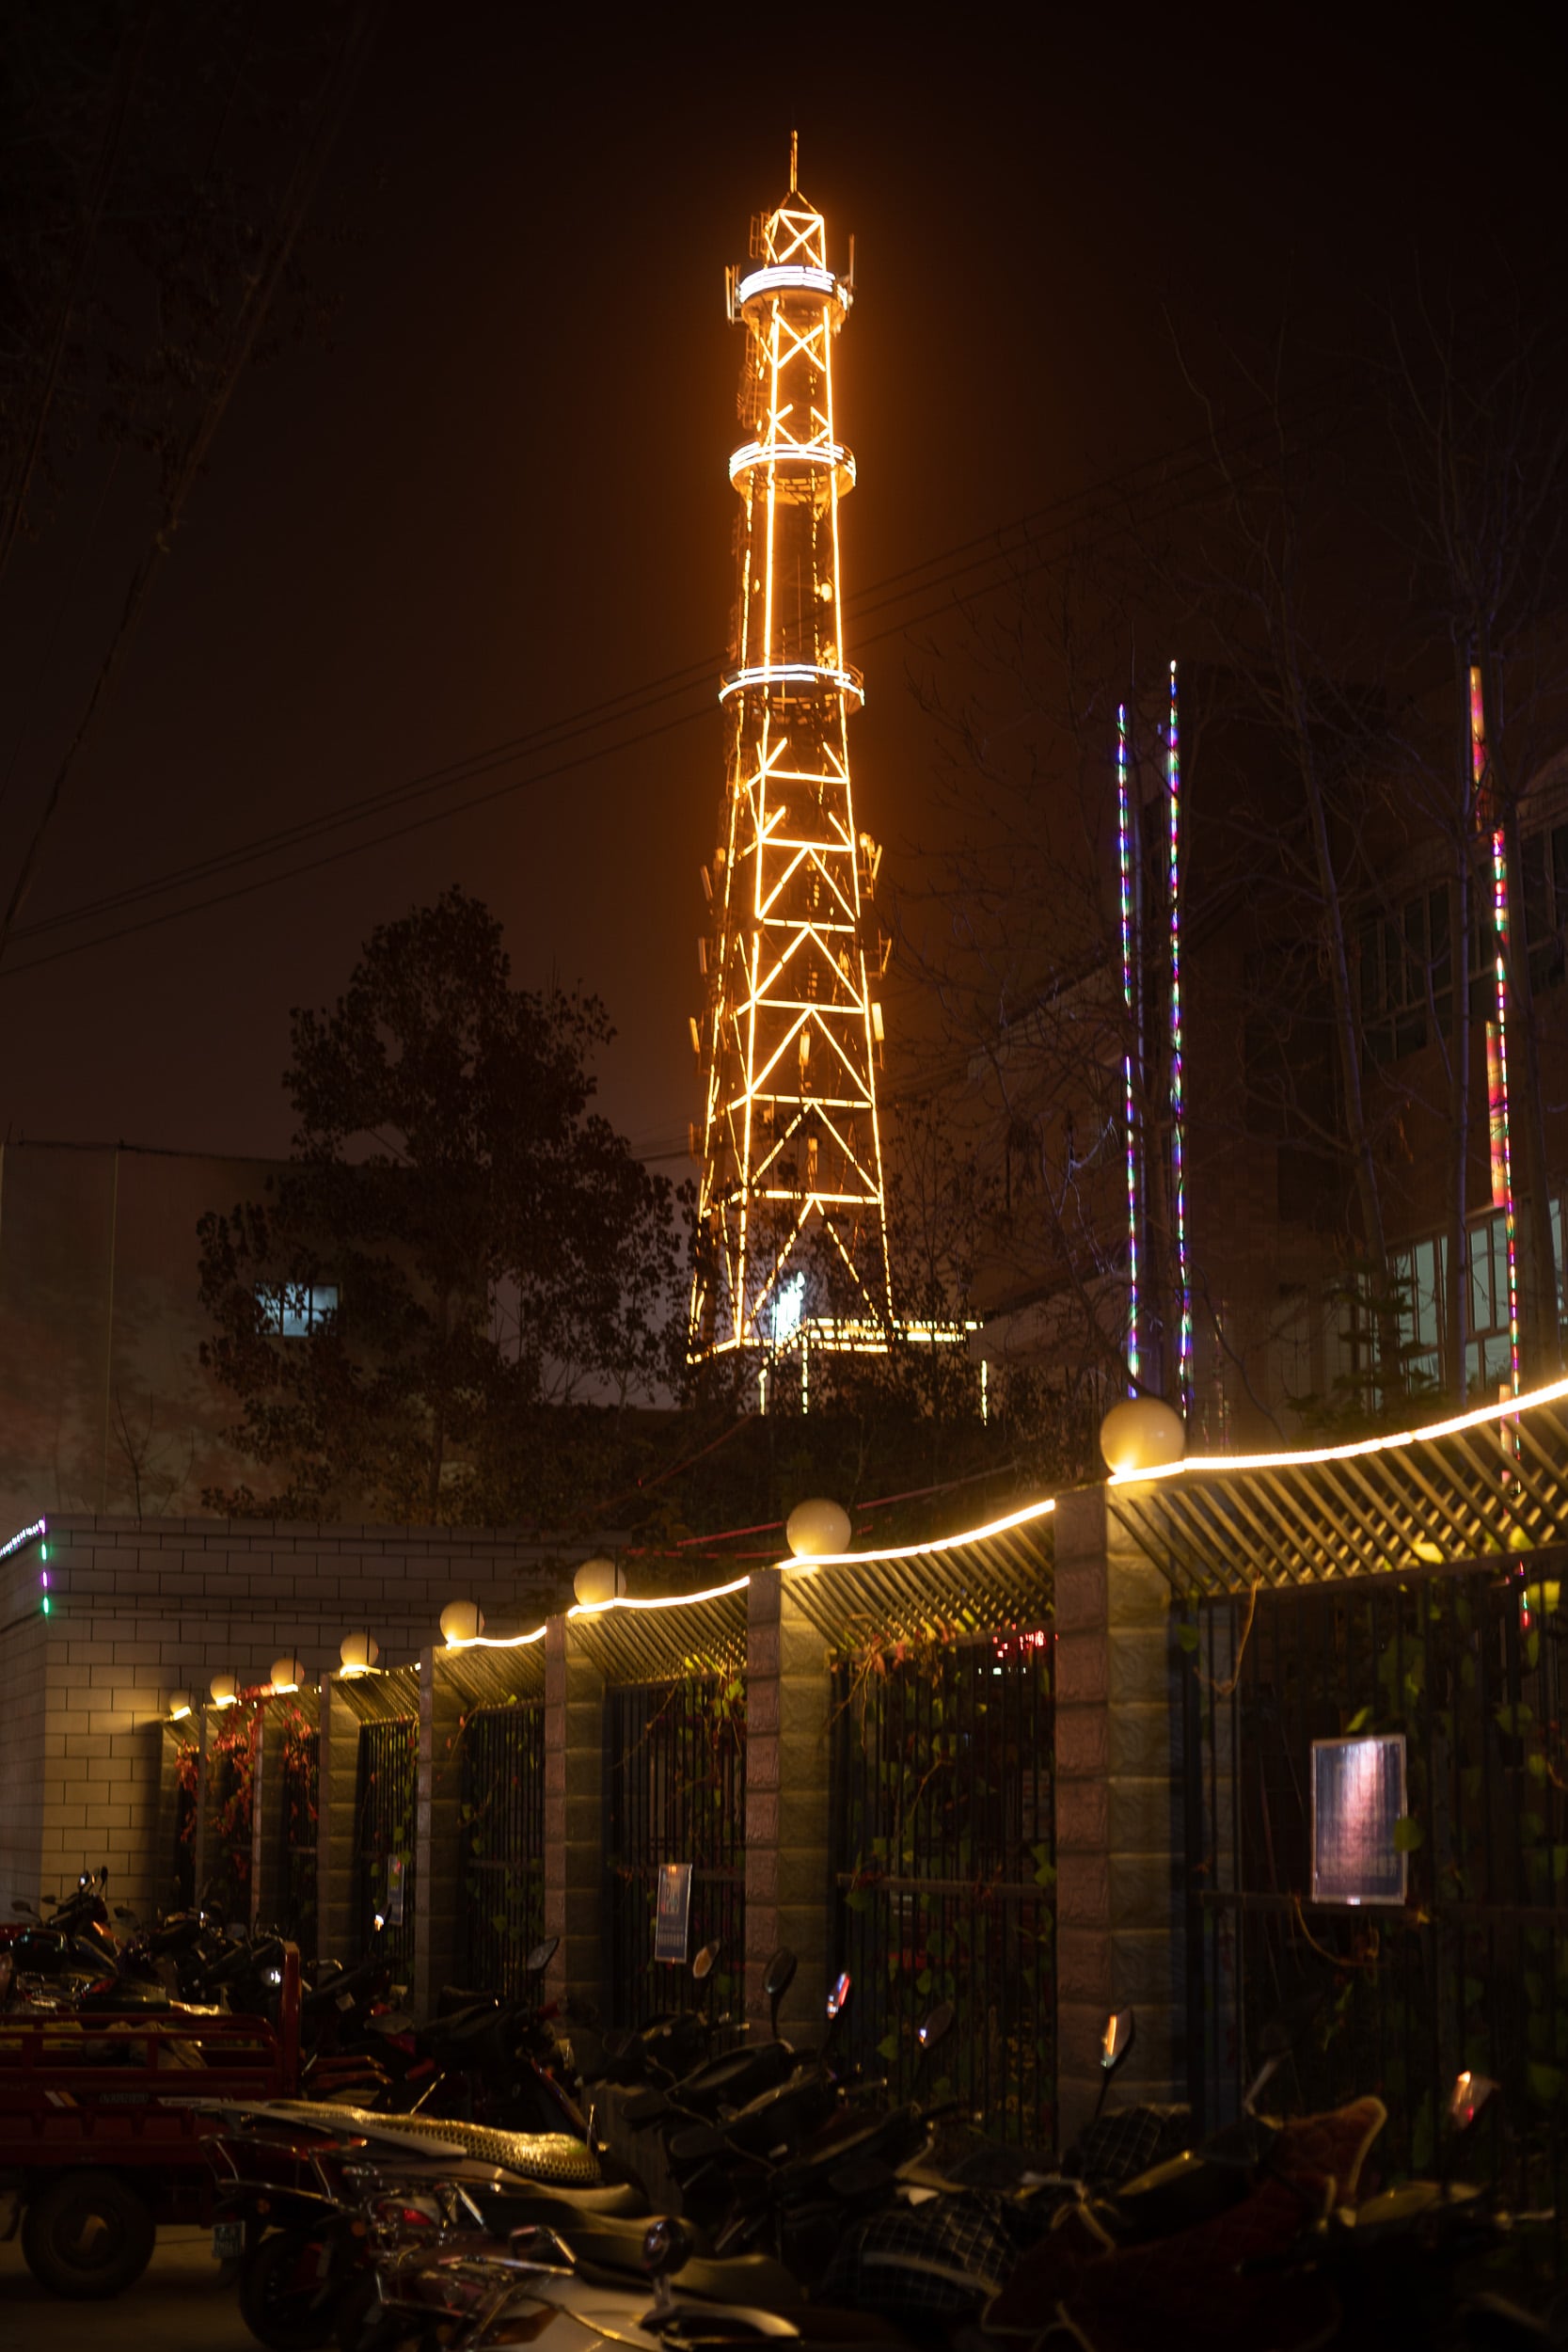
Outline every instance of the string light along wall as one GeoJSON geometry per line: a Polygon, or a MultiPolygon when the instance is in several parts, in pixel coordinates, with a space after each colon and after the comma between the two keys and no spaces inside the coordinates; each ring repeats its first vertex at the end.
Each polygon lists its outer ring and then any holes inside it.
{"type": "Polygon", "coordinates": [[[813,1353],[884,1351],[892,1329],[934,1343],[964,1340],[961,1327],[894,1325],[877,1087],[885,1034],[879,986],[890,950],[873,912],[880,848],[856,827],[850,779],[847,719],[863,702],[863,679],[845,656],[839,503],[855,483],[855,459],[839,436],[833,385],[833,346],[853,301],[853,276],[829,267],[824,218],[799,190],[794,139],[788,194],[752,227],[751,269],[726,273],[728,316],[746,332],[737,406],[744,437],[729,459],[729,478],[739,498],[729,663],[719,691],[728,725],[727,780],[714,864],[701,873],[709,918],[697,953],[708,993],[703,1018],[689,1025],[703,1079],[697,1259],[688,1321],[690,1359],[752,1355],[765,1406],[770,1367],[793,1358],[803,1409],[813,1353]]]}
{"type": "Polygon", "coordinates": [[[1181,961],[1183,898],[1182,803],[1177,663],[1169,662],[1168,698],[1160,731],[1166,818],[1157,878],[1146,870],[1138,793],[1133,789],[1132,720],[1128,703],[1117,705],[1117,766],[1121,974],[1126,1036],[1123,1062],[1123,1103],[1128,1240],[1127,1383],[1130,1394],[1137,1394],[1148,1375],[1161,1378],[1145,1326],[1148,1177],[1143,1107],[1149,1100],[1146,1005],[1164,994],[1167,1023],[1169,1122],[1168,1167],[1173,1333],[1176,1361],[1164,1357],[1167,1378],[1172,1368],[1179,1408],[1190,1423],[1193,1405],[1193,1322],[1185,1194],[1185,1087],[1181,961]],[[1166,914],[1164,991],[1153,986],[1146,966],[1145,898],[1158,892],[1166,914]]]}
{"type": "Polygon", "coordinates": [[[34,1545],[38,1545],[40,1613],[46,1618],[52,1614],[53,1597],[46,1519],[42,1516],[19,1531],[0,1546],[0,1562],[34,1545]]]}
{"type": "Polygon", "coordinates": [[[1490,831],[1494,938],[1495,1015],[1486,1027],[1491,1188],[1493,1206],[1504,1211],[1510,1346],[1510,1394],[1517,1397],[1520,1388],[1519,1332],[1515,1204],[1513,1184],[1507,1044],[1509,919],[1508,875],[1505,833],[1492,789],[1486,733],[1482,675],[1479,664],[1469,668],[1470,731],[1473,781],[1476,794],[1478,824],[1490,831]]]}

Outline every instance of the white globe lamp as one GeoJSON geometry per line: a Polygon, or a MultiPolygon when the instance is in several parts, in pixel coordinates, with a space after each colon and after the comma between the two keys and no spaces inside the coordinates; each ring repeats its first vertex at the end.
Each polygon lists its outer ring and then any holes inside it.
{"type": "Polygon", "coordinates": [[[304,1678],[305,1669],[298,1657],[291,1653],[275,1660],[269,1671],[269,1679],[274,1693],[287,1693],[296,1692],[304,1678]]]}
{"type": "Polygon", "coordinates": [[[369,1631],[361,1630],[346,1635],[340,1645],[341,1673],[350,1677],[366,1674],[373,1669],[379,1655],[379,1645],[369,1631]]]}
{"type": "Polygon", "coordinates": [[[623,1595],[625,1580],[622,1570],[615,1562],[605,1556],[596,1556],[582,1563],[577,1570],[574,1579],[574,1592],[578,1603],[584,1608],[603,1608],[623,1595]]]}
{"type": "Polygon", "coordinates": [[[231,1674],[218,1674],[212,1678],[209,1685],[209,1692],[213,1705],[218,1708],[226,1708],[235,1704],[239,1694],[238,1679],[231,1674]]]}
{"type": "Polygon", "coordinates": [[[439,1619],[440,1631],[448,1646],[457,1646],[478,1640],[483,1631],[485,1619],[476,1602],[455,1598],[444,1607],[439,1619]]]}
{"type": "Polygon", "coordinates": [[[1110,1470],[1117,1477],[1135,1478],[1181,1461],[1185,1453],[1185,1427],[1180,1416],[1170,1405],[1152,1395],[1121,1400],[1104,1416],[1100,1434],[1101,1452],[1110,1470]]]}
{"type": "Polygon", "coordinates": [[[848,1548],[851,1533],[850,1518],[841,1506],[829,1499],[817,1498],[800,1502],[790,1514],[785,1526],[786,1541],[792,1555],[799,1559],[821,1558],[845,1552],[848,1548]]]}

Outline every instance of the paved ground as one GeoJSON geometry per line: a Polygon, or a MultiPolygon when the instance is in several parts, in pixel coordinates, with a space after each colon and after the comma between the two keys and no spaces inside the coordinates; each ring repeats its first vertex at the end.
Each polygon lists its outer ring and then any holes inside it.
{"type": "Polygon", "coordinates": [[[204,2229],[168,2227],[162,2229],[150,2266],[140,2281],[122,2296],[103,2302],[71,2303],[50,2296],[31,2280],[16,2239],[0,2246],[0,2343],[7,2352],[258,2352],[239,2315],[234,2289],[222,2287],[210,2250],[210,2233],[204,2229]]]}

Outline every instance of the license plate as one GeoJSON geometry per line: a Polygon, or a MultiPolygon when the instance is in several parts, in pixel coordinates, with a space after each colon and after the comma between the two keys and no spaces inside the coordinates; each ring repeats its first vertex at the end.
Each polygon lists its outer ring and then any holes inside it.
{"type": "Polygon", "coordinates": [[[215,2223],[213,2229],[212,2256],[219,2262],[240,2258],[244,2254],[244,2222],[231,2220],[215,2223]]]}

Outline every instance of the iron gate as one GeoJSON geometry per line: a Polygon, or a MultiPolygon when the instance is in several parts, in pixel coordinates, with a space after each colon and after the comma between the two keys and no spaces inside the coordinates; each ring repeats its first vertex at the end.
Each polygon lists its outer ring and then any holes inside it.
{"type": "Polygon", "coordinates": [[[280,1748],[280,1804],[277,1810],[280,1931],[298,1944],[305,1958],[314,1958],[317,1939],[317,1877],[320,1733],[299,1717],[285,1721],[280,1748]]]}
{"type": "Polygon", "coordinates": [[[838,1959],[853,1979],[844,2031],[847,2052],[871,2075],[886,2075],[896,2097],[956,2098],[980,2130],[1013,2142],[1049,2150],[1055,2128],[1053,1731],[1049,1634],[1032,1631],[863,1654],[835,1668],[832,1812],[838,1959]],[[920,2021],[943,2000],[955,2005],[957,2024],[927,2073],[915,2036],[920,2021]]]}
{"type": "Polygon", "coordinates": [[[1560,1583],[1491,1563],[1458,1571],[1269,1592],[1204,1603],[1183,1629],[1189,1756],[1200,1759],[1187,1780],[1189,2049],[1193,2097],[1210,2127],[1232,2116],[1268,2019],[1295,2007],[1317,2017],[1296,2041],[1284,2102],[1300,2112],[1375,2090],[1390,2112],[1371,2159],[1385,2176],[1433,2167],[1447,2090],[1461,2067],[1494,2077],[1504,2092],[1464,2160],[1465,2174],[1489,2162],[1516,2203],[1561,2208],[1568,2183],[1568,1726],[1564,1720],[1564,1614],[1560,1583]],[[1405,1813],[1393,1841],[1408,1862],[1403,1903],[1313,1902],[1311,1743],[1375,1734],[1404,1736],[1405,1813]]]}
{"type": "Polygon", "coordinates": [[[359,1729],[356,1820],[356,1858],[358,1899],[358,1951],[366,1957],[374,1944],[402,1976],[410,1976],[414,1964],[415,1844],[419,1731],[417,1716],[363,1722],[359,1729]]]}
{"type": "Polygon", "coordinates": [[[606,1692],[606,1983],[613,2024],[635,2025],[652,2010],[690,2006],[699,1996],[687,1970],[654,1961],[654,1924],[658,1871],[668,1862],[693,1865],[689,1952],[717,1940],[721,1949],[708,1995],[720,2008],[736,2005],[744,1962],[745,1696],[741,1680],[719,1674],[662,1683],[613,1686],[606,1692]]]}
{"type": "Polygon", "coordinates": [[[542,1705],[535,1703],[471,1711],[462,1729],[459,1977],[462,1983],[515,1997],[522,1990],[525,1959],[544,1935],[544,1751],[542,1705]]]}

